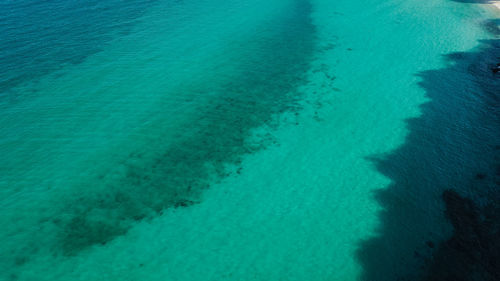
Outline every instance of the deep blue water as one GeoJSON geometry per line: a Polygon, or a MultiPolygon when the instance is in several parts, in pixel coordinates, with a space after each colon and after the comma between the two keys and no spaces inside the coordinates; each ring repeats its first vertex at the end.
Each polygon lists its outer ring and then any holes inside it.
{"type": "Polygon", "coordinates": [[[68,64],[74,64],[82,62],[86,57],[99,51],[113,38],[127,33],[142,13],[156,1],[134,0],[127,1],[113,0],[100,1],[96,0],[83,1],[67,0],[57,0],[53,1],[0,1],[0,92],[3,96],[8,89],[21,83],[26,82],[58,69],[68,64]]]}

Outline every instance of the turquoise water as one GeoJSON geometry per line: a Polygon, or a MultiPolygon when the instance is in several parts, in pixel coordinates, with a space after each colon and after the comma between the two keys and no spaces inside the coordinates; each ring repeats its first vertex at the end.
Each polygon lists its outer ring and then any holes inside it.
{"type": "Polygon", "coordinates": [[[500,138],[497,119],[485,97],[496,90],[483,69],[477,73],[469,67],[485,56],[487,40],[495,38],[483,25],[496,14],[477,5],[441,0],[374,1],[274,0],[113,1],[109,0],[81,5],[75,1],[50,3],[4,2],[0,14],[1,47],[0,116],[0,204],[1,278],[7,280],[396,280],[417,280],[431,252],[425,241],[442,242],[452,231],[444,215],[441,193],[451,187],[480,199],[496,186],[489,180],[478,187],[473,181],[476,174],[493,170],[493,148],[500,138]],[[445,57],[458,51],[468,55],[445,57]]]}

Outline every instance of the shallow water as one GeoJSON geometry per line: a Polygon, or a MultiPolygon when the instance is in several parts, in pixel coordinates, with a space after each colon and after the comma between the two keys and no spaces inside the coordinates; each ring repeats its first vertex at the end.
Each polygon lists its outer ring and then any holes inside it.
{"type": "Polygon", "coordinates": [[[377,280],[418,279],[431,252],[424,241],[440,242],[450,235],[450,226],[443,214],[442,191],[448,187],[480,197],[493,187],[468,185],[476,174],[492,166],[491,147],[498,143],[497,120],[489,115],[478,74],[470,71],[471,59],[446,73],[451,61],[442,55],[476,50],[480,39],[494,38],[482,24],[495,15],[478,6],[443,0],[411,1],[236,0],[150,1],[117,2],[111,0],[82,6],[74,2],[52,2],[50,7],[25,1],[18,3],[5,2],[1,14],[2,47],[0,140],[1,240],[0,266],[2,279],[13,280],[377,280]]]}

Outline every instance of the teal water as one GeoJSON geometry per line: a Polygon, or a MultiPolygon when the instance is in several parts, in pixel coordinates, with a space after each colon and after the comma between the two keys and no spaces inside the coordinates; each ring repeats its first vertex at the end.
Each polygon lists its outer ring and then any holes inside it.
{"type": "Polygon", "coordinates": [[[432,251],[424,243],[429,240],[439,243],[451,234],[451,227],[443,214],[442,191],[451,187],[481,199],[496,183],[472,184],[475,174],[493,169],[493,147],[498,144],[498,121],[483,97],[499,88],[485,89],[482,82],[492,78],[469,67],[485,55],[477,55],[460,64],[460,56],[444,57],[455,52],[481,53],[487,43],[478,41],[495,38],[483,25],[496,14],[480,6],[445,0],[336,1],[316,0],[252,0],[134,1],[127,3],[106,0],[82,6],[71,1],[44,5],[21,1],[25,5],[6,2],[0,18],[2,34],[0,96],[0,193],[1,278],[7,280],[397,280],[418,280],[432,251]],[[36,15],[23,21],[23,14],[36,15]]]}

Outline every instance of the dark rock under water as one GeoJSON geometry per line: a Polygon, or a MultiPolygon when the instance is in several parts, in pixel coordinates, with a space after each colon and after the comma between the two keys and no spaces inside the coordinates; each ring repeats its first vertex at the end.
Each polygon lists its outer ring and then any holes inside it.
{"type": "Polygon", "coordinates": [[[495,200],[483,207],[479,207],[470,199],[462,196],[453,190],[446,190],[443,194],[443,199],[446,205],[446,209],[445,214],[452,224],[454,229],[452,237],[443,243],[434,254],[434,258],[429,270],[428,277],[424,280],[433,281],[441,281],[482,280],[487,281],[500,280],[500,200],[495,200]]]}

